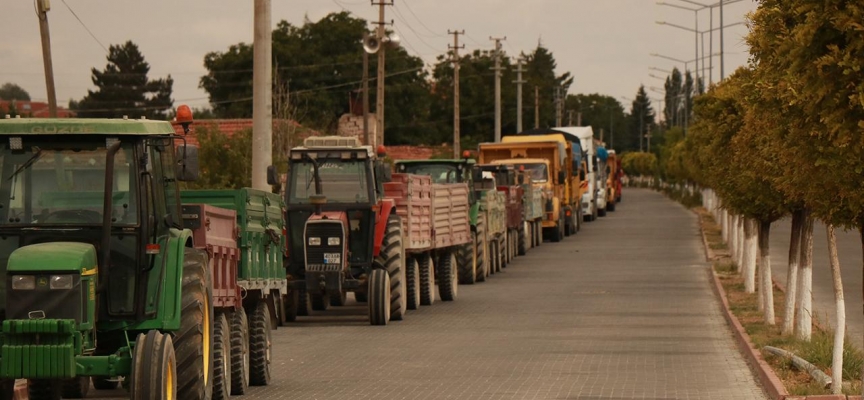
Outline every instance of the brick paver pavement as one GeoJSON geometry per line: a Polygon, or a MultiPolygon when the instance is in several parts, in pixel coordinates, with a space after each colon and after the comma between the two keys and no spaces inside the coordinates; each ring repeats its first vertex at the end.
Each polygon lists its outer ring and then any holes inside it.
{"type": "Polygon", "coordinates": [[[245,399],[757,399],[766,398],[737,349],[709,286],[695,215],[652,191],[628,189],[617,211],[584,226],[580,234],[555,244],[547,242],[512,263],[504,272],[479,285],[461,287],[456,303],[438,303],[408,314],[406,320],[383,327],[369,327],[363,307],[345,307],[302,319],[297,323],[274,331],[273,383],[268,387],[251,388],[245,399]]]}

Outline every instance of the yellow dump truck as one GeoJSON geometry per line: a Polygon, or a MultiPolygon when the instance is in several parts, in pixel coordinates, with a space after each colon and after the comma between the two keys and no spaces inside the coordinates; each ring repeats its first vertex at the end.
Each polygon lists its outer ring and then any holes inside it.
{"type": "Polygon", "coordinates": [[[581,182],[579,174],[579,162],[574,161],[571,143],[561,134],[530,136],[505,136],[500,143],[484,143],[479,146],[479,164],[503,163],[512,164],[517,167],[522,166],[533,171],[532,176],[535,187],[542,189],[544,194],[544,216],[542,225],[545,236],[556,242],[576,232],[582,219],[579,204],[579,190],[581,182]]]}

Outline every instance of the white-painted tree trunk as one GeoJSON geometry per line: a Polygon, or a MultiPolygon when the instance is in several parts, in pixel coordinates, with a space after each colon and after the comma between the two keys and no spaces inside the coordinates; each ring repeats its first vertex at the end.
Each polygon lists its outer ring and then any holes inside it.
{"type": "Polygon", "coordinates": [[[763,300],[764,304],[764,319],[766,324],[771,325],[775,325],[775,318],[773,292],[773,286],[770,256],[770,234],[771,222],[761,221],[759,223],[758,235],[759,253],[760,258],[759,263],[760,291],[762,292],[760,296],[763,300]]]}
{"type": "Polygon", "coordinates": [[[844,295],[839,261],[837,253],[835,229],[832,224],[826,224],[828,244],[829,257],[833,282],[836,312],[835,319],[835,325],[834,342],[832,364],[832,393],[837,394],[842,394],[843,362],[843,352],[846,322],[844,295]]]}
{"type": "Polygon", "coordinates": [[[723,241],[727,244],[727,248],[729,241],[729,234],[728,230],[729,222],[729,215],[725,209],[721,209],[720,212],[721,228],[723,241]]]}
{"type": "MultiPolygon", "coordinates": [[[[749,219],[745,219],[744,228],[744,244],[741,251],[742,255],[741,261],[742,269],[742,273],[746,293],[754,293],[756,289],[755,283],[757,250],[757,245],[755,224],[749,219]]],[[[760,311],[764,308],[760,297],[759,309],[760,311]]]]}
{"type": "Polygon", "coordinates": [[[736,234],[737,238],[736,250],[736,254],[737,258],[736,261],[740,266],[745,264],[744,256],[745,238],[745,234],[744,229],[747,218],[740,216],[738,218],[738,230],[736,234]]]}
{"type": "Polygon", "coordinates": [[[799,338],[806,341],[810,341],[812,333],[812,256],[813,234],[813,226],[814,222],[809,210],[805,210],[802,226],[801,237],[801,254],[799,262],[799,278],[798,294],[795,329],[795,335],[799,338]]]}
{"type": "Polygon", "coordinates": [[[738,226],[737,222],[739,217],[737,215],[733,215],[730,221],[729,234],[729,248],[731,257],[733,262],[737,264],[737,267],[740,272],[742,265],[738,263],[737,250],[738,244],[737,237],[738,231],[737,226],[738,226]]]}
{"type": "Polygon", "coordinates": [[[803,210],[797,210],[792,213],[792,219],[787,273],[786,292],[782,329],[783,335],[789,335],[794,334],[795,308],[797,294],[799,262],[800,255],[801,233],[804,215],[803,210]]]}

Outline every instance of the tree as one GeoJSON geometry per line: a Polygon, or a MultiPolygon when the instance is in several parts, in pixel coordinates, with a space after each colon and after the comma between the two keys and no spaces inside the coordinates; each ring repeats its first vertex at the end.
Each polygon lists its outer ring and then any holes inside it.
{"type": "Polygon", "coordinates": [[[31,98],[28,92],[18,85],[13,83],[4,83],[0,88],[0,100],[5,100],[9,101],[13,100],[26,101],[30,101],[31,98]]]}
{"type": "Polygon", "coordinates": [[[630,117],[631,121],[629,130],[635,149],[644,150],[648,148],[644,136],[653,131],[656,125],[655,120],[655,113],[651,105],[651,103],[645,90],[644,85],[640,85],[635,98],[631,104],[630,117]]]}
{"type": "Polygon", "coordinates": [[[664,119],[666,127],[681,126],[682,117],[680,113],[683,89],[682,88],[682,75],[676,66],[673,70],[671,75],[666,80],[664,85],[665,93],[664,102],[665,106],[664,115],[664,119]]]}
{"type": "MultiPolygon", "coordinates": [[[[604,133],[604,140],[610,148],[621,152],[638,150],[638,141],[634,143],[632,133],[629,128],[629,121],[623,105],[612,96],[595,93],[591,94],[584,94],[568,95],[565,102],[565,110],[572,111],[581,115],[582,126],[591,126],[596,135],[600,135],[601,129],[604,133]]],[[[574,116],[574,126],[576,121],[574,116]]]]}
{"type": "MultiPolygon", "coordinates": [[[[324,131],[335,132],[340,116],[350,111],[349,94],[361,88],[363,50],[359,41],[367,31],[367,21],[351,16],[349,12],[330,13],[317,22],[306,20],[302,26],[295,26],[285,21],[279,22],[272,35],[273,45],[274,81],[282,82],[283,87],[278,90],[289,94],[291,107],[304,110],[302,124],[324,131]]],[[[422,128],[429,120],[430,87],[422,59],[409,55],[404,48],[386,50],[385,140],[389,144],[399,144],[416,140],[418,128],[422,128]]],[[[201,78],[199,86],[208,92],[214,113],[223,118],[250,118],[252,114],[252,70],[253,58],[252,45],[241,43],[230,46],[225,52],[211,52],[204,57],[204,64],[209,73],[201,78]]],[[[370,103],[373,113],[376,100],[375,81],[378,57],[369,56],[370,84],[370,103]]]]}
{"type": "Polygon", "coordinates": [[[136,117],[142,116],[151,119],[165,119],[171,110],[173,102],[171,98],[173,81],[169,74],[168,78],[152,80],[148,79],[150,67],[139,50],[137,45],[130,41],[120,45],[110,45],[107,58],[108,63],[103,71],[92,68],[92,82],[97,87],[96,91],[88,90],[88,94],[79,102],[70,102],[70,107],[76,111],[79,117],[92,118],[119,118],[125,115],[136,117]]]}
{"type": "MultiPolygon", "coordinates": [[[[533,100],[534,87],[538,87],[539,95],[540,112],[539,119],[540,127],[551,127],[555,125],[555,108],[553,99],[557,88],[562,87],[567,88],[573,83],[573,78],[569,72],[560,75],[556,74],[557,63],[552,53],[539,42],[533,53],[526,56],[527,97],[525,98],[533,100]]],[[[523,112],[528,114],[523,116],[523,121],[534,121],[534,113],[531,107],[523,107],[523,112]]],[[[526,123],[525,127],[532,127],[534,123],[526,123]]]]}
{"type": "Polygon", "coordinates": [[[251,141],[252,135],[250,129],[241,130],[229,137],[215,127],[211,128],[202,125],[195,128],[195,133],[200,146],[199,156],[200,160],[200,175],[198,181],[188,184],[194,188],[209,189],[237,189],[251,186],[251,141]]]}

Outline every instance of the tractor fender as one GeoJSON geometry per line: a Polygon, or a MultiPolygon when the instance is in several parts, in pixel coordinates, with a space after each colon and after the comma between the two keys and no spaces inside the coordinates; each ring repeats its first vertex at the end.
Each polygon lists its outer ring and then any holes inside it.
{"type": "Polygon", "coordinates": [[[377,206],[375,220],[375,224],[373,253],[373,257],[378,257],[380,252],[384,236],[386,232],[386,228],[389,217],[394,211],[395,205],[395,201],[392,199],[382,199],[377,206]]]}

